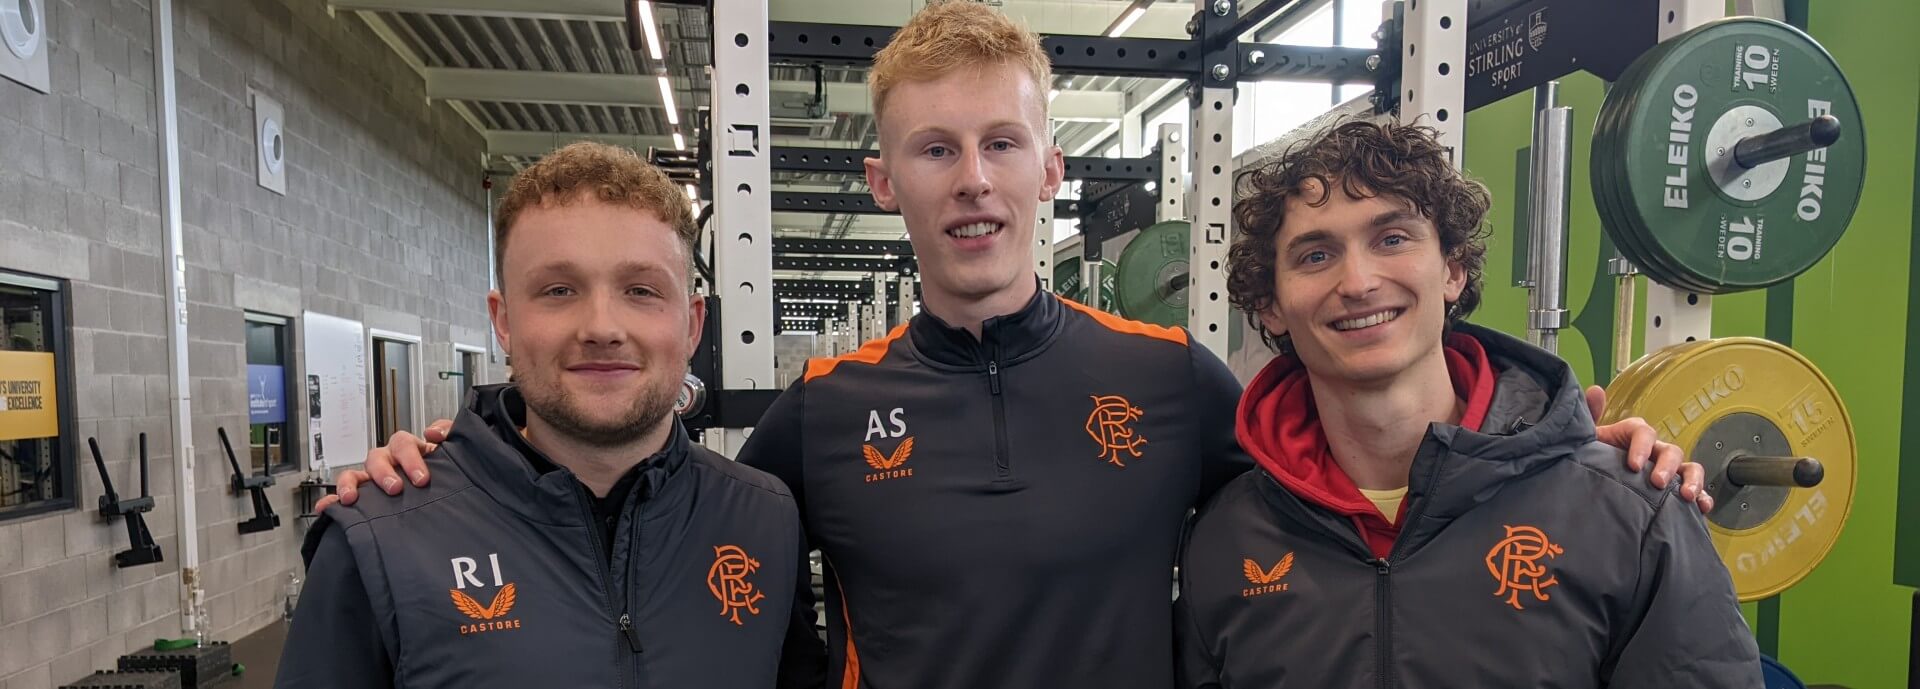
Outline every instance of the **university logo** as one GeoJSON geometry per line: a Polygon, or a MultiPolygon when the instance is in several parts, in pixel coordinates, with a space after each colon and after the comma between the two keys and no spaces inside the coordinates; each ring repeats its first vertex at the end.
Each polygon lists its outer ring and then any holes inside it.
{"type": "Polygon", "coordinates": [[[1124,467],[1122,452],[1139,459],[1142,455],[1139,448],[1147,443],[1147,439],[1136,434],[1131,424],[1143,416],[1144,412],[1140,408],[1132,406],[1125,398],[1117,395],[1091,396],[1094,407],[1087,420],[1085,430],[1100,447],[1099,457],[1114,465],[1124,467]]]}
{"type": "Polygon", "coordinates": [[[498,587],[488,604],[483,607],[477,599],[463,591],[470,585],[482,589],[485,585],[476,575],[478,564],[474,558],[458,557],[449,559],[454,572],[455,588],[448,590],[455,609],[475,622],[471,624],[464,623],[459,626],[459,633],[463,635],[520,628],[520,619],[505,619],[516,603],[516,584],[503,581],[498,553],[488,555],[491,570],[493,586],[498,587]]]}
{"type": "Polygon", "coordinates": [[[1545,602],[1551,598],[1544,590],[1560,582],[1549,571],[1544,560],[1564,554],[1561,546],[1551,543],[1542,530],[1532,526],[1505,526],[1508,535],[1493,547],[1486,556],[1486,564],[1490,573],[1500,584],[1494,596],[1506,598],[1506,603],[1516,609],[1523,609],[1519,597],[1521,592],[1531,593],[1535,601],[1545,602]]]}
{"type": "Polygon", "coordinates": [[[1271,568],[1264,568],[1253,559],[1243,559],[1243,572],[1248,581],[1255,585],[1243,590],[1243,599],[1270,593],[1287,591],[1290,585],[1281,581],[1290,571],[1294,563],[1294,553],[1290,552],[1271,568]]]}
{"type": "Polygon", "coordinates": [[[759,613],[757,603],[766,597],[745,578],[760,568],[760,562],[748,556],[738,545],[715,546],[716,559],[707,573],[707,582],[711,592],[722,605],[721,616],[728,617],[735,625],[743,625],[739,612],[743,610],[756,617],[759,613]]]}
{"type": "Polygon", "coordinates": [[[914,441],[912,437],[906,437],[888,453],[882,453],[872,442],[876,439],[887,440],[906,436],[907,427],[903,417],[904,408],[894,408],[889,413],[884,424],[879,410],[870,410],[862,451],[864,460],[874,471],[865,477],[868,483],[912,476],[913,469],[901,466],[911,457],[914,441]]]}

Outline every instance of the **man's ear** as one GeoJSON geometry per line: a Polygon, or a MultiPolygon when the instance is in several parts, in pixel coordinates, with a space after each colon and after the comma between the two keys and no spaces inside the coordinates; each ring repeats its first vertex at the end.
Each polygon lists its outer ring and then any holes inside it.
{"type": "Polygon", "coordinates": [[[487,298],[487,304],[493,332],[502,352],[510,355],[510,336],[507,312],[503,296],[499,289],[489,291],[487,298]]]}
{"type": "Polygon", "coordinates": [[[1269,337],[1276,340],[1289,331],[1286,324],[1279,312],[1278,301],[1274,301],[1258,313],[1259,321],[1267,332],[1269,337]]]}
{"type": "Polygon", "coordinates": [[[890,212],[898,212],[890,173],[884,158],[878,157],[863,158],[866,179],[875,203],[880,209],[890,212]]]}
{"type": "Polygon", "coordinates": [[[706,304],[703,296],[697,293],[689,293],[689,321],[687,349],[691,359],[691,354],[697,350],[702,336],[706,312],[706,304]]]}
{"type": "Polygon", "coordinates": [[[1445,284],[1445,301],[1450,304],[1458,300],[1466,287],[1468,275],[1464,266],[1459,261],[1450,259],[1446,261],[1447,267],[1447,276],[1445,284]]]}
{"type": "Polygon", "coordinates": [[[1055,199],[1064,181],[1065,168],[1064,163],[1064,155],[1062,149],[1056,145],[1051,145],[1046,155],[1045,168],[1045,175],[1039,199],[1044,202],[1049,202],[1055,199]]]}

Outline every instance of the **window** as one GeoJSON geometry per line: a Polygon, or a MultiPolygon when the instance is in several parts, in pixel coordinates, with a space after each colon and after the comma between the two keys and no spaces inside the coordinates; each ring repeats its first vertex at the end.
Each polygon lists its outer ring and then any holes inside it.
{"type": "Polygon", "coordinates": [[[417,426],[414,415],[414,371],[413,350],[418,340],[410,336],[374,331],[372,364],[376,436],[375,441],[382,444],[395,433],[402,430],[414,432],[417,426]]]}
{"type": "MultiPolygon", "coordinates": [[[[1337,105],[1369,93],[1372,85],[1350,83],[1339,85],[1275,81],[1264,81],[1243,89],[1235,110],[1234,153],[1238,155],[1247,149],[1280,137],[1337,105]]],[[[1374,0],[1331,0],[1308,12],[1267,40],[1280,44],[1314,46],[1372,47],[1378,44],[1371,36],[1381,23],[1380,4],[1374,0]]]]}
{"type": "Polygon", "coordinates": [[[74,459],[75,441],[62,433],[74,428],[73,381],[67,329],[65,282],[0,271],[0,520],[69,508],[75,504],[74,459]]]}
{"type": "Polygon", "coordinates": [[[255,473],[275,473],[294,470],[298,464],[294,441],[296,435],[289,422],[291,398],[287,393],[302,388],[293,384],[294,368],[290,365],[291,335],[288,319],[270,315],[247,313],[245,322],[251,467],[255,473]]]}

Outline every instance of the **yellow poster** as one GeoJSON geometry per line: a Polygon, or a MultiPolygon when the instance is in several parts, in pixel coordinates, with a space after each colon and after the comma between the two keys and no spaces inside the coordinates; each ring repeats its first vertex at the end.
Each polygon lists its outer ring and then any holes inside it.
{"type": "Polygon", "coordinates": [[[54,357],[52,353],[0,351],[0,441],[51,437],[59,435],[54,357]]]}

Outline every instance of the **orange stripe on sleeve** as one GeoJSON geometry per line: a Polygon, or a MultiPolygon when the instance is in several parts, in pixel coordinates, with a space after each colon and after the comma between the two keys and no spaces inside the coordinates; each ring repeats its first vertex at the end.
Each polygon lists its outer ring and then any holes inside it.
{"type": "Polygon", "coordinates": [[[1172,328],[1130,320],[1092,308],[1063,297],[1059,300],[1066,305],[1091,317],[1097,322],[1108,329],[1121,333],[1132,334],[1173,342],[1185,346],[1189,344],[1188,333],[1182,328],[1172,328]]]}
{"type": "Polygon", "coordinates": [[[832,372],[842,362],[855,362],[869,364],[876,364],[883,358],[891,343],[904,335],[906,330],[906,324],[898,325],[884,337],[866,342],[855,351],[835,357],[810,359],[807,363],[803,380],[808,382],[832,372]]]}

